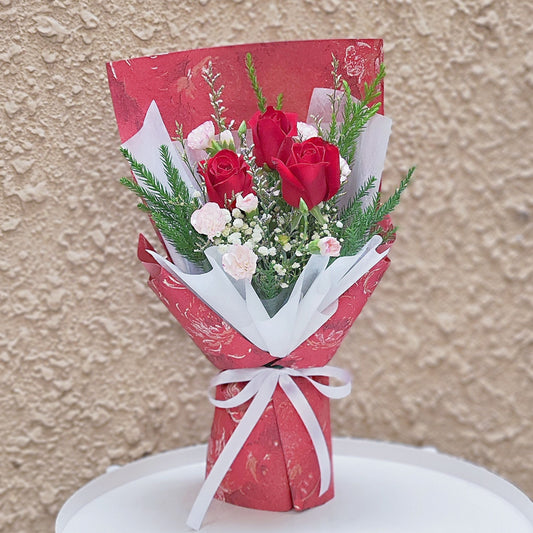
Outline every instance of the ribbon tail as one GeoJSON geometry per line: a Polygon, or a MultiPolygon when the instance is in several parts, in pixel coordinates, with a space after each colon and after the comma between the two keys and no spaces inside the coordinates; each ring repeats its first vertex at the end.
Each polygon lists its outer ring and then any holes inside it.
{"type": "Polygon", "coordinates": [[[293,405],[305,426],[313,444],[318,462],[321,479],[319,496],[322,496],[329,488],[331,480],[331,464],[329,450],[321,427],[312,408],[309,404],[301,390],[290,376],[285,374],[280,377],[279,384],[293,405]]]}
{"type": "Polygon", "coordinates": [[[273,374],[266,377],[265,380],[240,421],[211,470],[199,492],[187,519],[187,525],[195,530],[199,530],[212,500],[219,486],[260,418],[272,397],[278,381],[278,374],[273,374]]]}

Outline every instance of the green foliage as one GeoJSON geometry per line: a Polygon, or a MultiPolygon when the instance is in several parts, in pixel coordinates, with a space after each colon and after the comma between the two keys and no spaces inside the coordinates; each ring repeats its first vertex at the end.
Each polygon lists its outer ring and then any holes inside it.
{"type": "Polygon", "coordinates": [[[365,81],[363,99],[357,103],[353,101],[350,87],[348,83],[340,77],[337,70],[338,64],[334,57],[333,68],[334,92],[331,98],[332,106],[332,118],[328,135],[328,140],[338,146],[340,154],[350,166],[353,164],[358,138],[368,122],[378,111],[380,107],[380,103],[369,106],[371,102],[381,95],[379,87],[385,76],[385,67],[382,63],[375,79],[368,85],[365,81]],[[338,113],[341,100],[337,93],[340,82],[344,92],[342,99],[344,105],[343,120],[339,129],[338,124],[338,113]]]}
{"type": "MultiPolygon", "coordinates": [[[[369,121],[378,111],[381,103],[369,104],[381,95],[379,88],[385,76],[385,67],[382,63],[376,78],[369,84],[365,83],[363,98],[358,102],[353,100],[349,84],[338,73],[339,62],[334,56],[332,62],[333,92],[330,98],[332,111],[332,117],[327,137],[328,141],[337,145],[341,155],[351,167],[354,162],[354,158],[358,139],[369,121]],[[339,119],[340,103],[344,103],[343,120],[339,119]],[[342,86],[343,92],[341,97],[338,93],[342,86]]],[[[362,206],[362,201],[370,192],[375,184],[375,178],[371,178],[364,184],[351,201],[340,214],[339,218],[343,225],[342,230],[337,232],[337,237],[343,239],[341,253],[342,257],[356,254],[373,235],[380,234],[385,239],[391,239],[395,233],[395,228],[386,232],[378,225],[399,203],[401,194],[407,186],[414,171],[414,166],[409,171],[394,194],[382,205],[380,192],[376,194],[365,210],[362,206]]]]}
{"type": "MultiPolygon", "coordinates": [[[[401,195],[407,187],[410,181],[415,170],[415,167],[411,167],[405,177],[401,180],[400,185],[392,195],[377,209],[376,216],[380,221],[387,215],[391,213],[397,206],[399,204],[401,195]]],[[[377,202],[380,203],[380,192],[377,195],[377,202]]]]}
{"type": "Polygon", "coordinates": [[[265,262],[265,264],[260,266],[257,270],[253,278],[253,285],[261,299],[267,300],[275,297],[281,292],[279,276],[276,273],[271,263],[265,262]]]}
{"type": "Polygon", "coordinates": [[[383,234],[383,230],[379,225],[386,215],[390,214],[399,203],[401,195],[408,185],[416,167],[412,167],[401,181],[400,185],[396,191],[381,205],[381,195],[378,191],[366,209],[362,209],[362,199],[367,196],[374,185],[376,180],[373,176],[364,184],[350,203],[340,214],[340,219],[343,224],[343,229],[339,232],[338,237],[343,238],[341,256],[349,256],[357,253],[373,235],[381,234],[385,242],[393,238],[395,233],[395,228],[383,234]]]}
{"type": "MultiPolygon", "coordinates": [[[[263,113],[266,111],[267,103],[266,99],[263,94],[262,90],[258,82],[255,68],[252,55],[251,53],[247,53],[246,58],[246,66],[249,78],[256,96],[259,110],[263,113]]],[[[280,103],[280,98],[278,95],[278,106],[280,103]]],[[[282,98],[281,101],[282,104],[282,98]]]]}
{"type": "Polygon", "coordinates": [[[206,259],[203,251],[207,245],[207,238],[203,235],[198,234],[191,225],[190,220],[192,213],[200,207],[198,199],[192,197],[186,185],[181,178],[178,170],[172,163],[167,145],[161,145],[160,150],[161,158],[169,186],[169,190],[165,189],[145,166],[134,159],[127,149],[120,149],[128,161],[136,178],[137,182],[125,177],[120,180],[122,184],[132,191],[145,202],[138,205],[141,210],[149,213],[158,229],[175,248],[178,252],[197,265],[205,265],[206,259]]]}
{"type": "Polygon", "coordinates": [[[361,102],[363,105],[368,106],[370,103],[372,101],[381,95],[381,92],[378,88],[384,79],[386,74],[385,64],[381,63],[379,71],[375,79],[368,85],[365,81],[364,88],[364,96],[361,102]]]}

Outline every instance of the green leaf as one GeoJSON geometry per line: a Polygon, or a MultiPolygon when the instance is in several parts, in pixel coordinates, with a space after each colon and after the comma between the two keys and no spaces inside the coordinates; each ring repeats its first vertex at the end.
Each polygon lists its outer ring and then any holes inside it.
{"type": "Polygon", "coordinates": [[[127,178],[122,178],[120,182],[142,199],[144,203],[138,204],[141,210],[149,213],[156,226],[164,237],[173,245],[178,252],[194,263],[203,267],[205,263],[205,255],[203,251],[208,244],[206,236],[198,234],[190,222],[191,215],[199,206],[198,200],[192,197],[187,186],[180,177],[178,169],[172,163],[168,147],[164,145],[159,148],[165,174],[168,181],[169,190],[165,189],[145,166],[136,161],[127,150],[121,150],[130,163],[133,172],[138,180],[138,184],[127,178]]]}
{"type": "MultiPolygon", "coordinates": [[[[266,111],[267,103],[266,99],[263,94],[262,90],[258,82],[255,68],[252,55],[251,53],[246,53],[246,66],[249,78],[251,82],[254,91],[256,95],[257,102],[259,110],[263,113],[266,111]]],[[[278,101],[279,103],[279,96],[278,101]]]]}

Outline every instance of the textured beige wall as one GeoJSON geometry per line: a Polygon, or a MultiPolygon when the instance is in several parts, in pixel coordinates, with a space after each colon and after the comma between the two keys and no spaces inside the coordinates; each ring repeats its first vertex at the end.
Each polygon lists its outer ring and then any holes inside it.
{"type": "Polygon", "coordinates": [[[147,276],[135,257],[137,233],[152,231],[130,195],[117,182],[128,171],[117,149],[119,140],[107,87],[104,61],[210,45],[272,40],[342,37],[384,37],[388,73],[385,108],[395,123],[384,182],[389,191],[409,164],[418,163],[417,179],[394,218],[400,229],[391,268],[333,362],[354,372],[354,393],[332,406],[336,434],[430,445],[493,469],[533,496],[532,234],[532,179],[533,7],[531,0],[242,1],[0,0],[1,41],[0,142],[0,312],[0,532],[48,532],[64,499],[112,463],[124,463],[151,453],[207,440],[212,409],[205,398],[206,383],[214,371],[144,283],[147,276]]]}

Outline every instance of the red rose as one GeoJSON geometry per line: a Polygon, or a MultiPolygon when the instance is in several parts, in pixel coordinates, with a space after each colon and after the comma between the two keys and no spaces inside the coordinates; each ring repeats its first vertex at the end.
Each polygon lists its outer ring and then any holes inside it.
{"type": "Polygon", "coordinates": [[[211,158],[201,163],[199,171],[205,180],[207,192],[210,201],[215,202],[221,207],[227,207],[228,201],[231,208],[234,203],[234,198],[237,193],[242,193],[243,197],[252,192],[252,177],[249,171],[249,167],[243,157],[228,149],[222,149],[211,158]]]}
{"type": "Polygon", "coordinates": [[[340,157],[338,147],[318,137],[314,137],[302,142],[287,141],[282,147],[279,153],[280,158],[274,158],[275,167],[281,176],[282,184],[282,196],[287,203],[296,208],[300,206],[300,199],[304,200],[310,210],[323,201],[329,200],[337,193],[340,187],[340,157]]]}
{"type": "Polygon", "coordinates": [[[285,113],[268,106],[264,113],[258,112],[253,115],[249,122],[252,131],[254,147],[254,153],[257,165],[261,167],[266,163],[269,167],[273,168],[273,158],[278,156],[280,147],[287,137],[291,137],[297,135],[297,114],[293,113],[285,113]]]}

